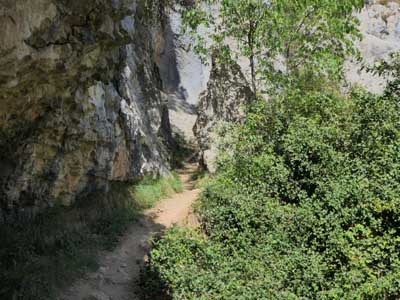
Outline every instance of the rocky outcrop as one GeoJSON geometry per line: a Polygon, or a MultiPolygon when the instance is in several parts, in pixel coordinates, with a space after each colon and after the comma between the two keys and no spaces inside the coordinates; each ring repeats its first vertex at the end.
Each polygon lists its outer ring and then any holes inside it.
{"type": "Polygon", "coordinates": [[[107,190],[110,181],[134,179],[147,173],[168,173],[169,154],[168,146],[171,142],[167,101],[162,91],[162,83],[160,75],[159,56],[163,51],[161,41],[163,34],[162,2],[156,2],[157,8],[147,9],[141,4],[146,1],[126,0],[93,0],[89,1],[73,0],[0,0],[0,221],[11,221],[17,218],[25,218],[46,207],[60,204],[68,206],[80,195],[95,190],[107,190]]]}
{"type": "MultiPolygon", "coordinates": [[[[171,148],[174,142],[171,137],[171,126],[189,138],[193,137],[191,130],[197,116],[197,105],[199,110],[194,132],[206,165],[212,170],[212,158],[216,152],[210,141],[214,139],[214,131],[220,121],[239,122],[243,116],[242,105],[253,97],[243,74],[238,66],[212,64],[211,80],[208,67],[201,62],[192,51],[190,37],[182,35],[179,7],[165,11],[166,0],[0,0],[0,221],[27,217],[44,208],[58,204],[69,205],[81,195],[97,190],[107,190],[110,182],[134,179],[148,173],[168,173],[171,148]]],[[[364,38],[359,46],[368,63],[384,57],[390,52],[400,48],[400,5],[390,0],[385,6],[374,2],[359,14],[364,38]]],[[[357,66],[351,64],[348,75],[350,81],[361,83],[373,91],[379,91],[384,84],[384,80],[359,71],[357,66]]]]}
{"type": "MultiPolygon", "coordinates": [[[[362,40],[357,44],[365,64],[371,65],[378,60],[385,59],[393,52],[400,50],[400,3],[397,1],[386,1],[374,0],[369,4],[357,15],[360,21],[360,30],[363,36],[362,40]]],[[[387,80],[386,79],[361,70],[361,65],[355,62],[348,62],[346,75],[348,80],[354,84],[358,84],[370,91],[377,93],[383,90],[387,80]]]]}
{"type": "Polygon", "coordinates": [[[214,172],[216,168],[215,161],[217,154],[217,146],[215,142],[216,135],[215,131],[222,122],[239,123],[244,120],[244,106],[254,99],[254,95],[250,88],[249,84],[242,72],[239,64],[222,64],[218,63],[213,59],[210,79],[207,86],[207,90],[201,95],[198,107],[198,116],[193,130],[200,149],[201,162],[210,172],[214,172]]]}
{"type": "MultiPolygon", "coordinates": [[[[222,121],[239,122],[244,117],[241,107],[253,97],[243,74],[247,74],[248,68],[245,61],[241,61],[240,66],[218,66],[213,62],[210,79],[206,90],[200,97],[198,108],[198,117],[194,129],[195,136],[200,149],[200,155],[206,167],[212,171],[216,170],[214,164],[217,151],[215,130],[222,121]]],[[[365,64],[372,65],[375,61],[389,57],[390,53],[400,50],[400,4],[396,1],[381,1],[373,0],[357,15],[360,21],[360,30],[364,38],[356,45],[360,51],[365,64]]],[[[361,85],[371,92],[380,92],[384,89],[387,79],[362,71],[362,65],[357,62],[347,61],[346,77],[350,83],[361,85]]]]}
{"type": "Polygon", "coordinates": [[[183,29],[181,12],[183,8],[180,4],[176,4],[168,9],[168,20],[164,35],[165,49],[161,56],[160,71],[163,84],[163,88],[168,98],[170,119],[174,132],[180,134],[187,140],[193,140],[193,128],[197,115],[197,105],[199,101],[199,96],[206,88],[210,72],[210,67],[202,63],[198,55],[194,53],[193,46],[193,41],[189,34],[183,33],[183,29]]]}

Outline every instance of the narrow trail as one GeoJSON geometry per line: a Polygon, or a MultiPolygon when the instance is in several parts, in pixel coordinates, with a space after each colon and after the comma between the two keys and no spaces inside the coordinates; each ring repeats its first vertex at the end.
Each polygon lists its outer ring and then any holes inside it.
{"type": "Polygon", "coordinates": [[[182,226],[197,226],[197,221],[192,211],[192,205],[199,195],[200,190],[195,188],[194,182],[191,181],[191,176],[196,169],[196,165],[188,165],[178,173],[184,185],[184,191],[160,202],[156,207],[145,211],[143,215],[136,223],[132,225],[119,244],[113,251],[103,254],[99,260],[99,268],[96,272],[88,274],[65,292],[60,298],[63,300],[141,300],[135,293],[135,286],[139,279],[141,267],[144,265],[149,248],[149,241],[153,236],[161,233],[166,229],[175,224],[182,226]]]}

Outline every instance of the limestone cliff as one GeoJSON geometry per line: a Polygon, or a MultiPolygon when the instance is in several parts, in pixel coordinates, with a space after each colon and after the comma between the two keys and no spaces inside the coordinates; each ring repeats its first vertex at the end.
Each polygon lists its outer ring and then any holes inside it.
{"type": "MultiPolygon", "coordinates": [[[[367,4],[363,10],[357,14],[360,21],[360,30],[363,36],[362,40],[357,44],[365,64],[371,65],[378,60],[387,58],[391,52],[400,51],[400,3],[397,1],[388,1],[374,0],[367,4]]],[[[360,85],[372,92],[378,93],[382,91],[386,83],[385,79],[366,72],[361,70],[361,64],[349,61],[347,65],[347,70],[346,75],[350,83],[360,85]]]]}
{"type": "Polygon", "coordinates": [[[215,172],[215,160],[217,153],[215,141],[216,130],[221,122],[240,123],[244,118],[244,106],[254,99],[254,95],[250,88],[250,86],[238,64],[219,64],[213,59],[210,77],[206,91],[200,97],[198,108],[198,116],[193,130],[200,149],[200,153],[201,163],[211,172],[215,172]]]}
{"type": "MultiPolygon", "coordinates": [[[[236,66],[218,66],[212,63],[211,80],[209,67],[202,64],[192,51],[190,37],[181,34],[181,19],[178,5],[166,10],[165,3],[174,1],[153,0],[0,0],[0,222],[28,217],[43,208],[57,204],[70,205],[81,195],[97,190],[107,190],[110,182],[137,178],[147,173],[168,173],[172,146],[171,127],[176,128],[188,138],[192,137],[191,129],[197,117],[195,132],[205,163],[215,152],[210,150],[213,131],[220,121],[238,122],[242,115],[240,107],[252,97],[243,70],[236,66]]],[[[384,6],[373,1],[359,15],[364,39],[358,46],[369,63],[400,47],[399,4],[391,0],[384,6]]],[[[379,90],[385,81],[358,70],[358,66],[350,65],[348,75],[351,82],[360,82],[373,90],[379,90]]]]}
{"type": "Polygon", "coordinates": [[[162,1],[152,8],[144,7],[147,1],[125,0],[30,0],[0,0],[0,222],[29,217],[37,211],[56,204],[69,205],[74,202],[78,195],[96,190],[107,190],[110,181],[131,179],[149,173],[168,173],[170,152],[167,147],[171,141],[167,103],[163,95],[158,58],[163,51],[164,25],[162,1]]]}
{"type": "Polygon", "coordinates": [[[169,8],[167,15],[168,21],[165,29],[164,40],[165,44],[164,51],[161,55],[160,71],[164,90],[168,99],[170,119],[174,132],[180,134],[187,140],[193,140],[193,133],[192,129],[197,117],[197,108],[200,93],[206,89],[209,78],[210,70],[210,66],[203,64],[199,57],[194,52],[192,43],[194,42],[188,33],[183,33],[183,28],[181,12],[183,8],[180,4],[176,4],[169,8]]]}
{"type": "MultiPolygon", "coordinates": [[[[200,149],[200,154],[204,163],[212,172],[215,168],[213,164],[216,155],[215,129],[220,121],[239,122],[243,115],[239,107],[247,102],[250,94],[249,90],[248,77],[249,69],[247,59],[241,59],[240,66],[234,66],[230,69],[225,66],[218,66],[214,63],[211,71],[211,75],[205,92],[199,97],[198,116],[194,129],[195,136],[200,149]]],[[[360,31],[363,37],[356,45],[361,53],[364,63],[370,65],[381,59],[387,58],[389,54],[400,49],[400,4],[396,1],[386,1],[374,0],[369,2],[363,10],[356,14],[360,22],[360,31]]],[[[386,84],[386,79],[361,70],[362,64],[348,60],[346,67],[346,76],[349,83],[360,85],[372,92],[381,92],[386,84]]]]}

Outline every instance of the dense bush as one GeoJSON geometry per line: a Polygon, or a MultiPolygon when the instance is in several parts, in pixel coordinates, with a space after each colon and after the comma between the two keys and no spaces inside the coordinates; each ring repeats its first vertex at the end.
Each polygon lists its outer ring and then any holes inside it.
{"type": "Polygon", "coordinates": [[[203,232],[174,229],[158,242],[151,256],[151,269],[158,272],[167,285],[174,299],[250,299],[352,299],[400,299],[400,103],[397,90],[392,86],[384,96],[375,96],[356,90],[348,98],[328,91],[296,89],[268,102],[259,101],[250,108],[246,122],[238,131],[236,141],[229,153],[222,155],[219,164],[219,176],[205,190],[198,209],[204,224],[203,232]]]}
{"type": "Polygon", "coordinates": [[[177,174],[173,174],[168,177],[163,177],[155,179],[150,177],[143,180],[135,186],[134,191],[134,197],[143,208],[151,208],[159,201],[163,198],[170,196],[175,193],[182,192],[183,188],[183,184],[181,180],[177,174]]]}

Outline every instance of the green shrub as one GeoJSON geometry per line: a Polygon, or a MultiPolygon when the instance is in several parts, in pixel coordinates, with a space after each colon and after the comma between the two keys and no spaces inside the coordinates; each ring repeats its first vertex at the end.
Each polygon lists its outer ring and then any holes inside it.
{"type": "Polygon", "coordinates": [[[182,192],[183,186],[182,182],[179,177],[175,173],[169,177],[164,177],[156,179],[151,178],[147,178],[140,182],[134,189],[134,197],[139,204],[143,208],[150,208],[156,203],[163,198],[170,196],[174,193],[182,192]]]}
{"type": "Polygon", "coordinates": [[[174,229],[156,244],[151,256],[151,268],[160,274],[174,299],[224,299],[228,300],[257,299],[311,299],[326,300],[330,299],[363,300],[400,299],[400,99],[392,84],[391,91],[382,96],[375,96],[356,90],[348,98],[329,92],[295,90],[268,102],[259,101],[250,108],[244,125],[240,127],[232,150],[219,161],[217,177],[204,191],[198,210],[202,218],[205,235],[190,231],[174,229]]]}

